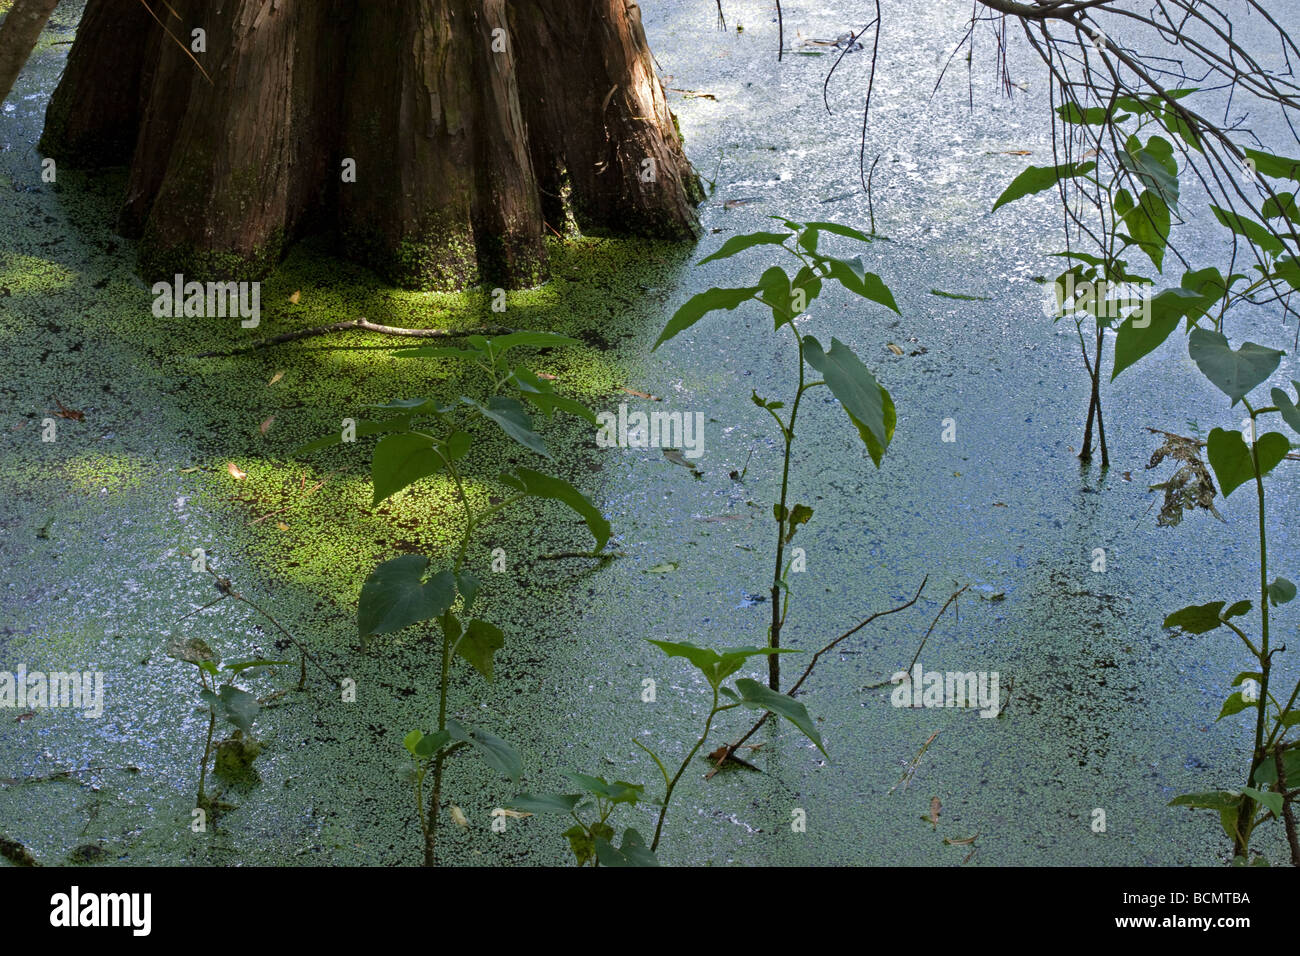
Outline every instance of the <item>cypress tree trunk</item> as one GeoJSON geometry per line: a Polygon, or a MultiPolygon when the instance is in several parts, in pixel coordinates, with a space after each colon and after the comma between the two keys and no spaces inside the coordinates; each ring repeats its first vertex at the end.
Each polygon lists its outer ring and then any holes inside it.
{"type": "Polygon", "coordinates": [[[544,236],[572,221],[585,231],[686,239],[697,233],[694,205],[703,198],[656,76],[637,8],[618,0],[219,0],[181,0],[151,5],[162,25],[137,0],[90,0],[63,78],[49,106],[41,149],[70,166],[130,165],[120,227],[140,242],[140,271],[151,281],[179,273],[198,281],[259,278],[275,265],[289,242],[305,232],[337,230],[343,254],[367,263],[391,280],[412,288],[455,289],[482,281],[517,288],[546,278],[544,236]]]}
{"type": "Polygon", "coordinates": [[[19,73],[38,41],[41,32],[57,4],[57,0],[16,0],[0,25],[0,104],[8,96],[19,73]]]}

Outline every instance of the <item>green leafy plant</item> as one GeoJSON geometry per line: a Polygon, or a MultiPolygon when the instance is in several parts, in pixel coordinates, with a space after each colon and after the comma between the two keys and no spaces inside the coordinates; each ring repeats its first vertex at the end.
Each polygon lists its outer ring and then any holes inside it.
{"type": "Polygon", "coordinates": [[[576,786],[577,793],[517,794],[509,804],[515,809],[535,814],[562,813],[569,815],[576,823],[563,834],[568,840],[578,866],[658,866],[658,861],[646,845],[643,836],[634,828],[625,829],[621,847],[613,846],[617,831],[607,822],[614,811],[621,805],[632,807],[645,800],[644,785],[620,781],[610,782],[602,777],[573,772],[563,774],[576,786]]]}
{"type": "MultiPolygon", "coordinates": [[[[1248,300],[1263,289],[1280,295],[1300,288],[1300,265],[1287,253],[1286,237],[1294,238],[1298,216],[1293,192],[1277,192],[1261,179],[1260,223],[1237,211],[1211,203],[1210,209],[1222,225],[1257,253],[1255,282],[1245,274],[1211,268],[1186,270],[1177,286],[1154,293],[1155,277],[1129,264],[1127,257],[1136,250],[1162,275],[1168,253],[1187,263],[1171,244],[1172,226],[1179,221],[1180,154],[1204,152],[1204,137],[1178,102],[1198,90],[1185,87],[1147,96],[1117,95],[1102,104],[1087,107],[1070,98],[1055,110],[1074,152],[1087,145],[1089,160],[1028,168],[1016,177],[996,201],[993,210],[1027,196],[1055,188],[1066,210],[1067,231],[1089,239],[1094,253],[1071,247],[1059,254],[1072,264],[1053,281],[1056,319],[1073,318],[1091,390],[1080,460],[1091,461],[1095,419],[1103,468],[1109,465],[1100,387],[1106,329],[1116,330],[1112,380],[1161,345],[1185,318],[1188,330],[1218,307],[1215,326],[1221,332],[1222,316],[1234,302],[1248,300]],[[1075,204],[1092,206],[1096,222],[1085,222],[1075,204]],[[1092,353],[1084,336],[1084,326],[1091,321],[1092,353]]],[[[1245,169],[1264,174],[1295,178],[1296,162],[1251,149],[1237,151],[1245,169]]]]}
{"type": "MultiPolygon", "coordinates": [[[[1109,466],[1100,384],[1106,329],[1118,326],[1115,374],[1139,357],[1151,336],[1147,330],[1169,330],[1192,309],[1193,291],[1170,290],[1150,299],[1154,279],[1131,268],[1125,256],[1138,250],[1158,272],[1162,271],[1179,200],[1178,159],[1173,142],[1159,134],[1182,129],[1171,121],[1161,97],[1118,96],[1104,106],[1086,107],[1070,99],[1055,110],[1062,125],[1091,146],[1090,160],[1065,162],[1046,167],[1031,166],[1018,175],[995,202],[993,209],[1048,189],[1058,189],[1067,208],[1067,228],[1072,222],[1096,246],[1096,254],[1070,248],[1059,254],[1072,264],[1053,281],[1056,320],[1072,317],[1090,384],[1090,398],[1079,460],[1091,461],[1095,420],[1103,468],[1109,466]],[[1096,225],[1085,224],[1072,209],[1068,188],[1095,209],[1096,225]],[[1092,354],[1085,338],[1084,326],[1091,322],[1092,354]]],[[[1190,89],[1170,91],[1173,100],[1196,91],[1190,89]]]]}
{"type": "Polygon", "coordinates": [[[535,813],[564,812],[573,817],[576,825],[565,832],[578,865],[637,866],[658,866],[655,854],[663,835],[664,824],[674,794],[683,775],[710,735],[717,715],[738,708],[755,709],[787,718],[825,754],[821,737],[803,705],[787,695],[776,693],[752,678],[738,678],[730,688],[722,683],[741,669],[750,657],[797,652],[791,649],[740,647],[717,651],[688,643],[651,640],[667,657],[684,657],[704,676],[713,696],[702,732],[671,776],[662,758],[652,749],[634,738],[632,742],[651,757],[665,784],[662,798],[646,801],[643,785],[621,782],[610,784],[602,778],[573,773],[565,774],[584,791],[576,794],[518,794],[510,803],[516,809],[535,813]],[[620,848],[613,847],[615,831],[606,821],[619,804],[631,806],[644,801],[659,807],[653,838],[648,848],[638,830],[626,828],[620,848]],[[595,819],[585,819],[579,814],[590,805],[582,802],[594,797],[595,819]]]}
{"type": "Polygon", "coordinates": [[[1249,415],[1248,434],[1214,427],[1206,441],[1207,456],[1225,500],[1240,486],[1253,482],[1256,493],[1257,529],[1259,553],[1258,628],[1252,636],[1242,624],[1255,607],[1251,600],[1213,602],[1185,607],[1168,615],[1163,625],[1197,636],[1224,628],[1236,635],[1255,660],[1255,669],[1238,674],[1231,685],[1237,689],[1225,701],[1218,719],[1241,713],[1254,717],[1252,757],[1245,785],[1238,789],[1180,795],[1170,804],[1217,811],[1226,834],[1232,843],[1234,860],[1240,864],[1249,863],[1250,839],[1258,826],[1270,820],[1280,821],[1291,849],[1292,863],[1300,866],[1300,839],[1297,835],[1294,801],[1300,790],[1300,741],[1287,737],[1300,722],[1300,681],[1286,698],[1276,694],[1273,679],[1274,657],[1286,648],[1273,645],[1271,630],[1271,610],[1291,602],[1296,596],[1296,584],[1281,575],[1270,580],[1265,477],[1288,455],[1292,442],[1278,430],[1259,434],[1260,418],[1277,414],[1293,432],[1300,433],[1300,382],[1293,382],[1297,399],[1278,387],[1271,390],[1272,405],[1256,407],[1246,397],[1272,374],[1284,353],[1247,342],[1235,351],[1221,334],[1198,328],[1191,333],[1190,350],[1201,372],[1231,399],[1233,407],[1241,401],[1249,415]]]}
{"type": "MultiPolygon", "coordinates": [[[[784,443],[780,494],[772,509],[776,528],[775,560],[770,593],[772,610],[767,646],[779,650],[782,629],[788,609],[790,566],[784,554],[798,530],[814,516],[811,506],[790,503],[790,464],[798,416],[805,393],[821,386],[828,387],[844,409],[877,469],[893,436],[897,413],[891,396],[849,347],[833,336],[828,350],[812,335],[801,333],[797,321],[821,292],[825,281],[832,281],[863,298],[898,312],[894,297],[880,277],[865,270],[860,257],[837,258],[819,248],[824,233],[871,244],[873,237],[851,227],[831,222],[800,223],[773,216],[785,231],[753,233],[731,237],[716,251],[698,264],[725,259],[755,247],[778,247],[799,264],[793,276],[778,264],[765,269],[753,285],[736,288],[710,288],[692,297],[679,307],[655,342],[656,349],[715,310],[732,310],[747,302],[758,302],[770,311],[775,331],[788,330],[797,349],[797,383],[785,418],[780,414],[787,403],[752,394],[752,402],[773,417],[784,443]],[[822,377],[808,376],[809,369],[822,377]]],[[[780,691],[780,670],[777,654],[769,657],[769,690],[780,691]]]]}
{"type": "MultiPolygon", "coordinates": [[[[797,533],[814,517],[813,507],[791,501],[791,461],[799,414],[805,394],[816,388],[827,386],[844,410],[875,466],[879,468],[894,434],[897,415],[893,397],[851,349],[833,336],[828,349],[816,338],[799,330],[800,319],[828,282],[897,313],[899,308],[888,286],[876,275],[866,271],[860,257],[840,258],[822,249],[823,236],[829,235],[870,244],[876,237],[834,222],[798,222],[774,216],[784,232],[765,231],[731,237],[716,252],[700,260],[700,264],[725,259],[755,247],[778,247],[799,265],[793,275],[777,264],[766,268],[752,285],[736,288],[710,288],[688,299],[674,314],[655,343],[655,349],[715,310],[731,310],[753,300],[770,310],[774,332],[789,331],[797,354],[797,379],[788,403],[751,394],[753,403],[770,414],[783,439],[781,487],[772,511],[776,529],[767,648],[774,652],[781,650],[781,634],[790,609],[791,579],[798,552],[786,553],[797,533]]],[[[782,696],[779,656],[769,654],[767,691],[791,700],[822,655],[879,616],[878,612],[840,636],[816,654],[800,678],[782,696]]],[[[733,757],[735,750],[764,724],[770,714],[765,713],[742,738],[724,748],[717,768],[733,757]]],[[[914,604],[915,599],[882,614],[892,613],[914,604]]]]}
{"type": "MultiPolygon", "coordinates": [[[[429,733],[415,729],[403,741],[415,765],[413,785],[423,840],[425,865],[436,865],[445,760],[465,748],[476,751],[490,767],[517,782],[523,767],[519,756],[507,743],[483,730],[467,726],[447,715],[452,665],[459,658],[491,682],[495,654],[505,646],[505,634],[495,625],[472,614],[482,585],[468,566],[469,545],[475,534],[493,517],[528,498],[553,499],[575,512],[585,523],[594,540],[594,554],[603,550],[611,534],[609,522],[585,496],[565,480],[521,466],[494,479],[502,492],[498,503],[476,506],[465,489],[466,462],[474,446],[473,422],[489,421],[511,440],[540,456],[551,457],[541,436],[535,430],[525,402],[548,417],[561,410],[595,424],[596,415],[580,403],[556,393],[550,383],[511,357],[515,349],[580,345],[576,339],[545,332],[517,332],[497,337],[467,336],[464,348],[436,346],[399,350],[396,354],[404,359],[451,358],[478,369],[486,380],[485,396],[463,396],[447,406],[423,397],[396,401],[376,407],[395,414],[383,420],[357,422],[355,434],[382,434],[371,459],[374,505],[426,478],[444,474],[453,485],[464,515],[460,543],[452,560],[444,566],[424,554],[404,554],[381,563],[368,577],[361,588],[357,620],[361,638],[396,632],[413,625],[434,622],[439,635],[440,661],[437,723],[429,733]],[[431,792],[425,801],[425,778],[431,778],[431,792]]],[[[304,453],[341,442],[341,436],[328,436],[299,450],[304,453]]]]}
{"type": "Polygon", "coordinates": [[[773,714],[789,720],[825,754],[822,740],[803,704],[793,697],[822,655],[879,615],[873,615],[820,650],[795,684],[782,694],[778,658],[793,649],[780,647],[781,631],[789,610],[790,580],[795,557],[786,560],[786,550],[799,530],[814,516],[812,507],[791,501],[790,465],[799,412],[805,393],[825,385],[844,409],[877,468],[894,434],[896,412],[892,397],[848,346],[833,336],[828,347],[799,329],[798,321],[829,280],[858,296],[898,312],[892,293],[878,276],[866,271],[860,258],[835,257],[821,248],[822,237],[827,234],[871,244],[873,237],[849,226],[828,222],[801,223],[774,216],[784,231],[763,231],[732,237],[699,264],[725,259],[755,247],[778,247],[798,264],[793,275],[780,265],[768,266],[752,285],[730,288],[710,288],[690,298],[677,309],[654,344],[656,349],[709,314],[755,302],[770,310],[774,331],[788,330],[797,352],[797,382],[784,418],[785,403],[752,395],[752,401],[772,416],[783,438],[781,489],[772,511],[776,526],[775,557],[771,589],[772,614],[766,647],[729,648],[718,651],[686,643],[655,640],[650,642],[670,657],[685,657],[704,675],[713,695],[702,731],[671,776],[660,756],[639,741],[632,741],[650,756],[665,782],[654,833],[648,849],[638,831],[627,829],[620,849],[613,849],[614,828],[606,821],[617,804],[642,801],[643,787],[622,783],[607,786],[600,778],[581,777],[584,793],[596,796],[596,820],[585,820],[577,814],[585,794],[519,794],[513,806],[532,812],[568,812],[576,822],[567,834],[578,862],[609,863],[618,854],[627,864],[651,863],[660,843],[669,808],[683,774],[709,738],[717,715],[739,707],[763,712],[760,719],[741,740],[723,748],[718,767],[773,714]],[[722,685],[752,657],[764,657],[769,660],[767,685],[750,678],[738,678],[730,688],[722,685]]]}
{"type": "MultiPolygon", "coordinates": [[[[1068,227],[1093,241],[1096,255],[1071,249],[1063,254],[1074,262],[1056,281],[1056,317],[1074,316],[1092,388],[1081,459],[1090,459],[1093,416],[1098,425],[1103,467],[1109,464],[1101,413],[1100,376],[1105,329],[1114,325],[1116,337],[1112,380],[1164,344],[1185,319],[1188,353],[1209,382],[1249,412],[1248,434],[1216,428],[1203,440],[1150,429],[1165,436],[1147,468],[1170,458],[1183,464],[1169,481],[1152,487],[1166,492],[1158,525],[1177,525],[1185,509],[1202,508],[1216,515],[1214,481],[1200,454],[1204,448],[1224,498],[1252,480],[1256,488],[1259,550],[1259,626],[1253,639],[1237,621],[1254,610],[1252,601],[1219,602],[1185,607],[1165,618],[1165,625],[1198,635],[1222,628],[1236,633],[1255,659],[1257,669],[1239,674],[1219,719],[1244,711],[1255,714],[1255,729],[1250,768],[1244,788],[1180,796],[1173,804],[1216,810],[1233,845],[1235,862],[1247,863],[1252,831],[1267,819],[1282,820],[1294,863],[1300,865],[1291,787],[1300,781],[1300,753],[1286,735],[1300,719],[1295,707],[1299,686],[1283,704],[1270,687],[1274,656],[1283,649],[1270,644],[1270,609],[1292,600],[1296,589],[1285,577],[1268,581],[1267,518],[1264,478],[1290,453],[1290,441],[1281,431],[1258,435],[1259,417],[1276,413],[1295,431],[1300,425],[1300,413],[1285,391],[1272,389],[1272,406],[1255,408],[1246,397],[1274,373],[1284,352],[1248,341],[1234,349],[1224,331],[1225,316],[1234,305],[1283,302],[1300,287],[1300,265],[1294,251],[1300,239],[1294,189],[1284,190],[1276,179],[1300,183],[1300,161],[1236,145],[1227,132],[1183,105],[1196,89],[1161,89],[1139,96],[1112,70],[1113,91],[1102,97],[1092,72],[1088,83],[1065,85],[1066,100],[1055,112],[1068,135],[1055,144],[1082,161],[1028,169],[1013,181],[993,207],[1054,187],[1060,193],[1068,227]],[[1189,266],[1169,240],[1178,215],[1180,156],[1211,196],[1210,211],[1232,237],[1232,256],[1226,268],[1186,268],[1177,287],[1164,289],[1144,302],[1112,302],[1106,291],[1123,282],[1154,289],[1152,278],[1133,272],[1123,257],[1136,248],[1162,274],[1168,252],[1189,266]],[[1090,315],[1095,323],[1094,353],[1089,356],[1081,328],[1090,315]],[[1254,257],[1253,275],[1235,271],[1239,248],[1254,257]],[[1096,225],[1084,221],[1075,206],[1089,205],[1096,213],[1096,225]],[[1100,100],[1088,107],[1072,98],[1082,89],[1100,100]],[[1257,213],[1242,180],[1258,195],[1257,213]],[[1069,292],[1080,287],[1090,291],[1082,298],[1069,292]]],[[[1103,38],[1093,37],[1113,55],[1118,48],[1103,38]]]]}
{"type": "Polygon", "coordinates": [[[246,774],[263,747],[261,743],[251,737],[253,723],[262,708],[254,694],[235,685],[237,678],[256,669],[292,663],[287,661],[255,659],[221,665],[220,660],[205,641],[197,637],[182,641],[173,641],[166,651],[169,657],[194,665],[199,683],[199,698],[207,707],[209,718],[203,755],[201,759],[196,806],[206,812],[217,808],[206,792],[207,773],[214,756],[213,742],[218,720],[222,720],[235,728],[231,736],[217,743],[214,771],[218,776],[237,778],[246,774]],[[217,683],[224,673],[224,680],[217,683]]]}

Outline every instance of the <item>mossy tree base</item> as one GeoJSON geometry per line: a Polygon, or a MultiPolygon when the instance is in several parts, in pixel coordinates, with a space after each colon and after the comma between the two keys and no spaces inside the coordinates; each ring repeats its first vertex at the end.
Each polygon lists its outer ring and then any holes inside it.
{"type": "Polygon", "coordinates": [[[593,233],[688,239],[698,234],[694,208],[702,196],[653,68],[637,8],[616,0],[536,0],[507,6],[506,0],[194,0],[172,0],[165,31],[133,0],[90,0],[63,78],[51,101],[41,146],[45,153],[76,167],[129,164],[129,180],[119,226],[124,234],[141,240],[140,267],[146,279],[226,281],[264,276],[295,237],[314,231],[336,231],[344,255],[364,262],[400,286],[448,291],[483,282],[512,288],[533,285],[546,278],[545,236],[571,222],[593,233]],[[185,46],[202,29],[207,51],[190,54],[185,46]]]}

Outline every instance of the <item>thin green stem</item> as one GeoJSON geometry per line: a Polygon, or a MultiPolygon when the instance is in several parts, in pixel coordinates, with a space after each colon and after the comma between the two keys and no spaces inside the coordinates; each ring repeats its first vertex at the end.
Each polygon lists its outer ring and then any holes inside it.
{"type": "MultiPolygon", "coordinates": [[[[776,516],[778,531],[773,578],[770,595],[772,611],[768,646],[773,649],[780,648],[780,636],[783,618],[781,596],[781,584],[784,553],[791,454],[798,411],[805,388],[804,351],[803,340],[795,326],[791,323],[789,327],[796,340],[798,352],[798,385],[788,421],[783,429],[784,444],[783,465],[780,498],[776,516]]],[[[770,654],[768,658],[769,688],[775,692],[780,692],[780,667],[778,654],[770,654]]]]}
{"type": "Polygon", "coordinates": [[[718,708],[718,688],[714,685],[712,706],[706,721],[703,733],[681,764],[675,775],[669,783],[666,789],[650,850],[654,852],[658,847],[665,818],[670,804],[671,798],[677,784],[692,760],[708,738],[714,716],[721,710],[730,708],[718,708]]]}
{"type": "Polygon", "coordinates": [[[205,791],[206,773],[210,757],[212,740],[214,733],[216,717],[215,710],[209,706],[210,716],[204,753],[202,760],[197,802],[198,806],[206,812],[207,806],[205,791]]]}
{"type": "Polygon", "coordinates": [[[428,828],[423,799],[423,781],[427,772],[426,768],[417,766],[415,785],[415,791],[417,814],[426,846],[428,841],[428,828]]]}
{"type": "MultiPolygon", "coordinates": [[[[425,831],[425,866],[436,866],[436,840],[440,814],[443,763],[448,751],[440,750],[434,759],[434,782],[425,831]]],[[[440,624],[442,635],[442,645],[439,697],[438,732],[446,729],[446,716],[451,657],[450,626],[450,611],[443,615],[440,624]]]]}
{"type": "Polygon", "coordinates": [[[1236,633],[1240,638],[1257,658],[1261,656],[1261,652],[1248,637],[1239,627],[1228,620],[1224,620],[1222,623],[1236,633]]]}
{"type": "Polygon", "coordinates": [[[475,523],[475,516],[468,500],[459,471],[451,460],[445,456],[435,446],[434,451],[443,461],[456,486],[458,495],[465,512],[465,525],[453,572],[458,574],[465,561],[470,540],[475,523]]]}
{"type": "MultiPolygon", "coordinates": [[[[1258,447],[1257,411],[1243,399],[1251,420],[1251,455],[1257,494],[1257,507],[1259,555],[1261,636],[1258,654],[1261,670],[1260,702],[1257,707],[1254,748],[1247,786],[1255,788],[1258,769],[1267,756],[1264,731],[1266,703],[1270,695],[1269,686],[1271,666],[1269,625],[1267,545],[1265,494],[1258,447]]],[[[1236,838],[1234,842],[1234,856],[1246,856],[1249,847],[1255,803],[1251,797],[1245,796],[1238,817],[1236,838]]]]}

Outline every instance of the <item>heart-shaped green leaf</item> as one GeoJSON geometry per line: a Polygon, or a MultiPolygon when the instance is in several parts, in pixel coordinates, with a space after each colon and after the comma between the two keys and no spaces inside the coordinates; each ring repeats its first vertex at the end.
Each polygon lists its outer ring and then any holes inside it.
{"type": "Polygon", "coordinates": [[[226,719],[245,734],[251,733],[252,722],[261,708],[252,694],[228,684],[219,687],[220,712],[226,719]]]}
{"type": "Polygon", "coordinates": [[[457,652],[489,681],[493,681],[493,655],[504,646],[505,640],[502,631],[490,623],[474,618],[468,624],[463,635],[457,644],[457,652]]]}
{"type": "Polygon", "coordinates": [[[831,277],[846,289],[862,297],[885,306],[895,312],[901,314],[892,293],[877,274],[866,272],[859,257],[846,260],[833,258],[819,259],[825,263],[831,277]]]}
{"type": "Polygon", "coordinates": [[[1221,494],[1226,498],[1240,485],[1254,477],[1254,467],[1249,450],[1240,432],[1215,428],[1210,433],[1207,443],[1208,458],[1218,480],[1221,494]]]}
{"type": "Polygon", "coordinates": [[[1167,628],[1177,628],[1192,634],[1203,634],[1218,628],[1223,624],[1220,615],[1225,602],[1219,601],[1201,605],[1189,606],[1172,613],[1165,618],[1163,626],[1167,628]]]}
{"type": "Polygon", "coordinates": [[[749,708],[766,710],[786,718],[810,739],[824,755],[828,756],[823,745],[820,735],[803,705],[790,696],[773,691],[765,685],[748,678],[741,678],[736,681],[736,687],[740,694],[738,702],[749,708]]]}
{"type": "Polygon", "coordinates": [[[418,730],[412,730],[402,742],[413,758],[426,759],[433,756],[450,742],[450,734],[444,729],[429,736],[418,730]]]}
{"type": "Polygon", "coordinates": [[[552,812],[571,813],[583,799],[583,794],[539,794],[519,793],[507,803],[507,808],[533,813],[545,813],[552,812]]]}
{"type": "Polygon", "coordinates": [[[702,265],[706,263],[731,257],[740,252],[758,245],[780,245],[791,236],[787,233],[760,232],[734,236],[726,240],[718,250],[702,259],[696,265],[702,265]]]}
{"type": "Polygon", "coordinates": [[[1268,587],[1268,594],[1271,605],[1276,606],[1290,602],[1296,597],[1297,591],[1296,585],[1286,578],[1278,576],[1268,587]]]}
{"type": "Polygon", "coordinates": [[[434,451],[435,440],[428,435],[406,432],[387,437],[379,442],[374,451],[371,468],[373,484],[372,507],[421,479],[437,473],[444,467],[443,459],[434,451]]]}
{"type": "Polygon", "coordinates": [[[1061,164],[1049,167],[1029,166],[1014,179],[999,197],[992,208],[993,212],[1002,206],[1025,196],[1049,189],[1064,179],[1085,175],[1095,169],[1095,163],[1087,162],[1082,164],[1074,163],[1061,164]]]}
{"type": "Polygon", "coordinates": [[[612,532],[609,522],[591,502],[571,484],[561,479],[521,467],[510,473],[502,474],[499,479],[505,484],[529,496],[545,498],[560,501],[582,517],[595,541],[595,551],[603,550],[612,532]]]}
{"type": "Polygon", "coordinates": [[[720,651],[704,648],[685,642],[673,642],[657,640],[648,640],[670,657],[684,657],[700,670],[712,687],[718,687],[722,680],[739,670],[746,659],[754,656],[796,652],[795,649],[746,647],[725,648],[720,651]]]}
{"type": "Polygon", "coordinates": [[[540,435],[533,431],[531,420],[519,400],[505,396],[496,395],[489,398],[486,405],[466,396],[461,396],[461,401],[473,408],[485,417],[497,423],[505,434],[523,446],[547,458],[552,458],[540,435]]]}
{"type": "Polygon", "coordinates": [[[1235,692],[1226,699],[1216,720],[1216,722],[1226,716],[1230,716],[1248,708],[1257,706],[1257,701],[1247,701],[1240,692],[1235,692]]]}
{"type": "MultiPolygon", "coordinates": [[[[1279,388],[1272,388],[1271,393],[1272,401],[1278,408],[1282,418],[1293,431],[1300,433],[1300,407],[1293,403],[1285,391],[1279,388]]],[[[1296,387],[1298,396],[1300,396],[1300,383],[1293,383],[1296,387]]]]}
{"type": "Polygon", "coordinates": [[[1230,398],[1234,406],[1252,390],[1267,379],[1276,369],[1284,352],[1247,342],[1235,351],[1231,348],[1226,337],[1219,333],[1196,327],[1189,336],[1189,354],[1207,378],[1230,398]]]}
{"type": "Polygon", "coordinates": [[[608,867],[659,867],[658,860],[645,843],[644,838],[634,829],[630,828],[625,831],[621,847],[615,849],[609,841],[602,837],[597,837],[594,842],[594,851],[601,865],[608,867]]]}
{"type": "Polygon", "coordinates": [[[795,315],[792,309],[792,292],[790,280],[786,272],[779,267],[773,266],[765,271],[759,280],[759,292],[764,303],[773,311],[774,328],[778,328],[794,319],[795,315]]]}
{"type": "Polygon", "coordinates": [[[1135,314],[1127,318],[1118,328],[1112,379],[1161,345],[1177,327],[1181,319],[1208,298],[1186,288],[1170,288],[1157,294],[1135,314]]]}
{"type": "Polygon", "coordinates": [[[359,635],[364,638],[372,634],[391,633],[413,624],[439,617],[449,609],[455,598],[455,579],[450,571],[441,571],[425,582],[423,578],[429,564],[428,558],[418,554],[407,554],[389,560],[378,566],[365,581],[361,590],[358,613],[359,635]]]}

